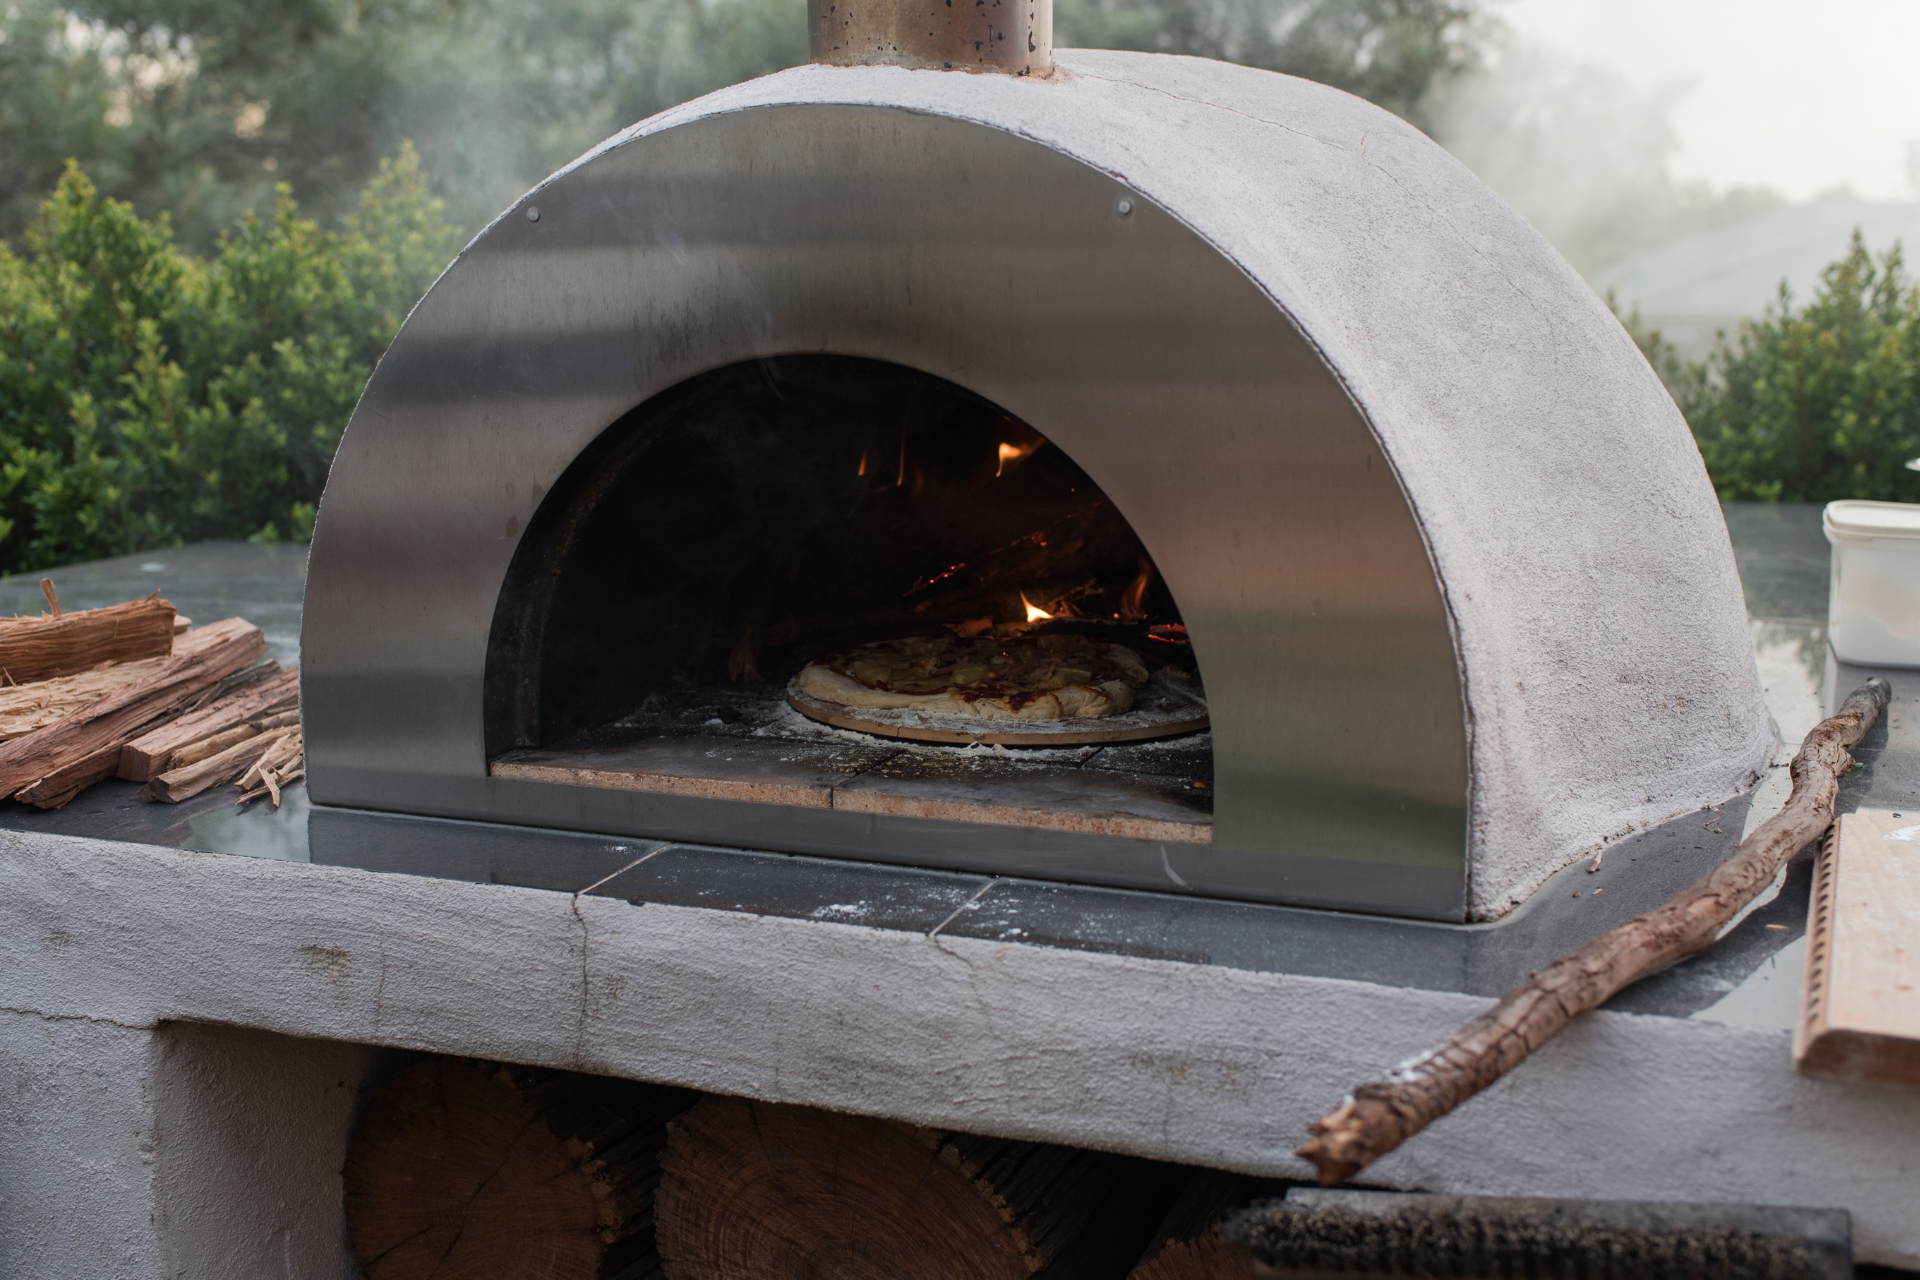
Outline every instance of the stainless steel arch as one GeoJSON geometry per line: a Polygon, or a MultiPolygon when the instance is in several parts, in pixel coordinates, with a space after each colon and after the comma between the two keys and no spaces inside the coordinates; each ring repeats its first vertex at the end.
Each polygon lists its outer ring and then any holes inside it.
{"type": "Polygon", "coordinates": [[[1289,320],[1247,277],[1169,213],[1099,171],[1036,142],[977,124],[884,106],[785,105],[711,116],[614,145],[536,190],[477,239],[420,304],[371,381],[340,448],[321,509],[310,569],[303,652],[311,791],[317,803],[692,839],[1457,919],[1465,906],[1467,761],[1459,668],[1428,553],[1394,474],[1350,398],[1289,320]],[[942,376],[1001,404],[1073,455],[1131,521],[1181,604],[1213,702],[1217,798],[1213,846],[1185,847],[542,785],[486,777],[481,684],[495,599],[519,535],[554,477],[625,410],[689,376],[746,358],[828,351],[884,359],[942,376]]]}

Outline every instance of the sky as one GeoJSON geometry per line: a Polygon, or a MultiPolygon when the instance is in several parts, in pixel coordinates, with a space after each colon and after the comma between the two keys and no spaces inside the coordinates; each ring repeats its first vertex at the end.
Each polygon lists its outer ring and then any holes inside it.
{"type": "Polygon", "coordinates": [[[1762,185],[1797,203],[1843,186],[1870,200],[1920,200],[1920,173],[1909,174],[1909,149],[1920,151],[1920,0],[1496,0],[1491,9],[1523,38],[1613,70],[1645,88],[1676,82],[1691,86],[1672,112],[1680,146],[1671,166],[1675,179],[1704,179],[1716,189],[1762,185]]]}

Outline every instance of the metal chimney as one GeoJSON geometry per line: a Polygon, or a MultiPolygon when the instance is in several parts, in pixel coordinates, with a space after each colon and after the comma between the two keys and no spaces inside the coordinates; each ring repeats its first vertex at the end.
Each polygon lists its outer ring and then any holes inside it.
{"type": "Polygon", "coordinates": [[[834,65],[879,65],[1047,76],[1053,70],[1052,0],[808,0],[810,61],[834,65]]]}

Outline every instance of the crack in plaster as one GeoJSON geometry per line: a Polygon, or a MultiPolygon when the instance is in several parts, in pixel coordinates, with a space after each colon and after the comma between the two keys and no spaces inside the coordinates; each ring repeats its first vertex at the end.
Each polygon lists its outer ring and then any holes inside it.
{"type": "Polygon", "coordinates": [[[587,1025],[591,1015],[590,928],[580,908],[581,898],[667,850],[672,845],[672,841],[661,841],[635,860],[570,895],[570,912],[580,928],[580,987],[573,1059],[577,1065],[587,1062],[587,1025]]]}
{"type": "Polygon", "coordinates": [[[51,1022],[88,1022],[133,1031],[152,1031],[157,1024],[153,1022],[143,1023],[129,1023],[111,1018],[87,1014],[69,1014],[51,1013],[41,1010],[9,1006],[0,1006],[0,1013],[37,1018],[51,1022]]]}

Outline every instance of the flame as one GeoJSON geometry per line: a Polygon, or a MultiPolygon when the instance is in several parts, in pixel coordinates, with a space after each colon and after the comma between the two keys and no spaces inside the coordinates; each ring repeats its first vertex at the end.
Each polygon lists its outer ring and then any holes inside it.
{"type": "Polygon", "coordinates": [[[868,460],[868,455],[864,450],[859,461],[857,476],[863,476],[867,473],[868,460]]]}
{"type": "Polygon", "coordinates": [[[1016,462],[1034,453],[1043,441],[1035,441],[1025,444],[1001,443],[998,447],[998,465],[996,471],[996,478],[1002,475],[1008,462],[1016,462]]]}
{"type": "Polygon", "coordinates": [[[1151,566],[1143,559],[1139,575],[1122,595],[1120,603],[1120,612],[1117,616],[1124,622],[1134,623],[1144,620],[1145,615],[1143,607],[1144,597],[1151,577],[1151,566]]]}
{"type": "Polygon", "coordinates": [[[1054,615],[1032,604],[1022,592],[1020,597],[1026,611],[1026,622],[1031,623],[1043,620],[1051,619],[1054,615]]]}

